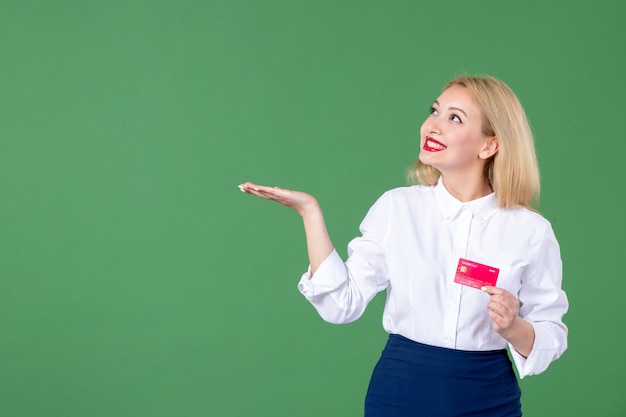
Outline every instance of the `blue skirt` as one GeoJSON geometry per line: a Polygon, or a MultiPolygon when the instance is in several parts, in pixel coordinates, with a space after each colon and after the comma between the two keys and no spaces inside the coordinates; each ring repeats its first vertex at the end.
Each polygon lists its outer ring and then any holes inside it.
{"type": "Polygon", "coordinates": [[[431,346],[412,341],[402,336],[392,334],[373,372],[365,402],[365,417],[462,417],[517,417],[522,415],[520,402],[521,392],[506,350],[488,351],[463,351],[431,346]]]}

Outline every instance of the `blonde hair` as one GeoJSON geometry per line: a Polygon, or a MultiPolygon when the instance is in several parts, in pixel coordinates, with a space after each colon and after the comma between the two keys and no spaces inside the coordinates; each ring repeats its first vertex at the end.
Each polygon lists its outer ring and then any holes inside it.
{"type": "MultiPolygon", "coordinates": [[[[479,106],[483,116],[482,132],[487,136],[497,136],[499,151],[485,163],[485,177],[493,188],[499,207],[516,207],[537,208],[540,192],[539,170],[532,133],[524,111],[516,95],[504,82],[489,76],[460,76],[447,84],[442,91],[454,86],[461,86],[467,89],[475,103],[479,106]]],[[[414,182],[427,185],[435,185],[441,174],[436,168],[424,164],[418,159],[409,170],[409,178],[414,182]]]]}

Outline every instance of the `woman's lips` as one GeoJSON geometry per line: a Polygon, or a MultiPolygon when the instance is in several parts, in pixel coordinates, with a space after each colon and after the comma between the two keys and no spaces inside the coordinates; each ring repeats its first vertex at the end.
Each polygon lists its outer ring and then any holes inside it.
{"type": "Polygon", "coordinates": [[[446,149],[447,147],[442,143],[438,141],[431,137],[427,136],[424,144],[423,147],[424,150],[432,152],[438,152],[446,149]]]}

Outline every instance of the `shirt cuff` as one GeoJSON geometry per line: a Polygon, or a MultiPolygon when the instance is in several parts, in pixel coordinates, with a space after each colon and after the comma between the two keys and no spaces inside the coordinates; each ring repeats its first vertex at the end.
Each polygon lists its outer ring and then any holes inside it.
{"type": "Polygon", "coordinates": [[[548,327],[535,323],[531,323],[535,331],[535,338],[532,350],[529,356],[526,359],[509,344],[510,352],[519,374],[520,378],[530,375],[536,375],[541,373],[546,370],[550,363],[558,358],[562,350],[556,345],[555,336],[548,327]]]}
{"type": "Polygon", "coordinates": [[[312,300],[314,297],[331,292],[344,284],[347,278],[347,273],[345,265],[338,253],[333,248],[333,252],[322,262],[313,277],[311,273],[311,266],[309,265],[307,272],[303,274],[298,284],[298,289],[308,300],[312,300]]]}

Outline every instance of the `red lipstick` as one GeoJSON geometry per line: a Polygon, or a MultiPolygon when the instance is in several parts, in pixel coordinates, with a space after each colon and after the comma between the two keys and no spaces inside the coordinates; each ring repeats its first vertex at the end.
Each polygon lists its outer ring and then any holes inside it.
{"type": "Polygon", "coordinates": [[[430,152],[438,152],[443,150],[447,148],[444,144],[438,141],[431,137],[427,136],[426,135],[424,146],[423,144],[423,149],[430,152]]]}

